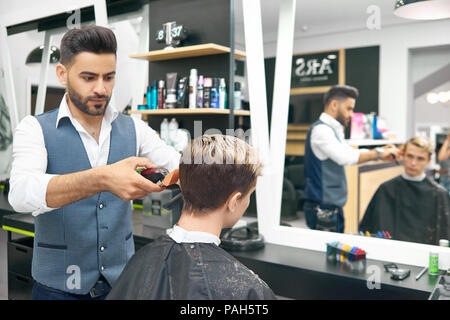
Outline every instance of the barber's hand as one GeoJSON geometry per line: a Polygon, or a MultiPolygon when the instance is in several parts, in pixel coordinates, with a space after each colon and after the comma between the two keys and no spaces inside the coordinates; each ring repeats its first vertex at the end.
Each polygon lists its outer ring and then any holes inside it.
{"type": "Polygon", "coordinates": [[[149,159],[141,157],[130,157],[105,167],[104,168],[106,169],[107,183],[108,190],[123,200],[127,201],[145,197],[148,193],[161,191],[165,188],[159,186],[140,175],[135,169],[139,167],[154,168],[158,167],[149,160],[149,159]]]}
{"type": "Polygon", "coordinates": [[[393,145],[388,145],[383,147],[384,151],[381,156],[381,159],[384,161],[389,161],[393,162],[394,161],[398,161],[399,158],[401,154],[401,152],[398,148],[393,145]]]}

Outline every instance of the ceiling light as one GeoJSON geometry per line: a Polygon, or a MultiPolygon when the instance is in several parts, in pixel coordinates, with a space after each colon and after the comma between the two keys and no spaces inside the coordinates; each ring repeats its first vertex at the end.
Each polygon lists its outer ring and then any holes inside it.
{"type": "Polygon", "coordinates": [[[427,20],[432,20],[450,18],[450,0],[396,0],[394,13],[398,16],[404,18],[410,19],[427,20]]]}
{"type": "Polygon", "coordinates": [[[434,93],[435,92],[431,92],[427,94],[427,100],[430,104],[434,104],[438,102],[439,102],[439,98],[438,94],[434,93]]]}

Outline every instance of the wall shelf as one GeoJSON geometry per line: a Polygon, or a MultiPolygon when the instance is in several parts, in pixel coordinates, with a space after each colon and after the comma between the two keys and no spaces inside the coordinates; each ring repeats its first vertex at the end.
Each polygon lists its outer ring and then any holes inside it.
{"type": "MultiPolygon", "coordinates": [[[[229,115],[231,110],[227,109],[220,109],[204,108],[192,109],[182,108],[176,109],[168,109],[146,110],[129,110],[129,114],[155,115],[229,115]]],[[[235,110],[234,113],[235,116],[250,116],[250,111],[246,110],[235,110]]]]}
{"type": "MultiPolygon", "coordinates": [[[[160,61],[187,58],[210,55],[223,54],[230,52],[230,48],[212,43],[204,44],[176,48],[168,50],[157,50],[139,54],[132,54],[128,56],[131,58],[141,59],[151,61],[160,61]]],[[[246,55],[245,52],[239,50],[235,50],[235,58],[238,59],[245,58],[246,55]]]]}

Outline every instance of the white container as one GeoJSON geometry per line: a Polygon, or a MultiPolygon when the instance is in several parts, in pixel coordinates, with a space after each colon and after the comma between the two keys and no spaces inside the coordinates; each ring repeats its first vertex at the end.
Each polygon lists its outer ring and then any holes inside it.
{"type": "Polygon", "coordinates": [[[167,143],[168,139],[169,131],[169,122],[167,118],[164,118],[162,122],[161,121],[160,130],[160,138],[167,143]]]}
{"type": "Polygon", "coordinates": [[[197,84],[198,78],[197,73],[197,69],[192,69],[190,70],[189,83],[189,108],[191,109],[195,109],[197,104],[197,84]]]}
{"type": "Polygon", "coordinates": [[[242,99],[241,90],[241,86],[240,82],[235,82],[234,91],[234,110],[242,110],[242,99]]]}
{"type": "Polygon", "coordinates": [[[175,143],[178,127],[178,123],[175,118],[172,118],[168,126],[168,139],[167,143],[170,145],[174,145],[174,141],[175,143]]]}
{"type": "Polygon", "coordinates": [[[223,78],[220,79],[219,94],[219,108],[221,109],[225,109],[226,101],[226,90],[225,79],[223,78]]]}

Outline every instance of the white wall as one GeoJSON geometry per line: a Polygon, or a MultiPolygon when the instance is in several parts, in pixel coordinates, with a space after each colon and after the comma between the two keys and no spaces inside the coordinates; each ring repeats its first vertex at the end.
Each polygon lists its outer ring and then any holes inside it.
{"type": "MultiPolygon", "coordinates": [[[[425,94],[415,99],[414,103],[415,121],[415,127],[421,125],[439,125],[445,127],[450,127],[450,102],[444,103],[439,102],[435,104],[431,104],[427,101],[426,94],[425,94]]],[[[437,93],[443,91],[450,91],[450,81],[449,81],[434,89],[431,91],[437,93]]]]}
{"type": "MultiPolygon", "coordinates": [[[[426,77],[442,68],[450,63],[450,46],[441,46],[439,47],[434,47],[412,50],[411,55],[411,79],[414,84],[426,77]]],[[[427,92],[414,100],[414,128],[418,126],[423,126],[438,125],[446,127],[450,126],[450,102],[446,103],[439,102],[435,104],[430,104],[427,100],[427,92]]],[[[447,76],[447,81],[436,87],[431,89],[432,92],[450,91],[450,73],[447,76]]]]}
{"type": "MultiPolygon", "coordinates": [[[[311,37],[296,37],[294,41],[294,53],[306,52],[344,48],[349,48],[379,45],[380,49],[379,107],[379,114],[387,119],[391,130],[396,131],[401,139],[405,139],[410,135],[411,119],[412,105],[408,106],[409,62],[409,49],[415,48],[450,44],[450,19],[436,21],[418,22],[396,26],[383,27],[379,30],[373,30],[363,29],[355,31],[329,34],[311,37]]],[[[265,42],[264,53],[266,57],[273,57],[276,53],[276,40],[265,42]]]]}
{"type": "MultiPolygon", "coordinates": [[[[450,46],[441,46],[437,47],[430,47],[418,49],[411,50],[411,80],[415,83],[421,80],[427,76],[437,71],[443,67],[450,63],[450,46]]],[[[448,77],[450,81],[450,73],[448,77]]]]}

